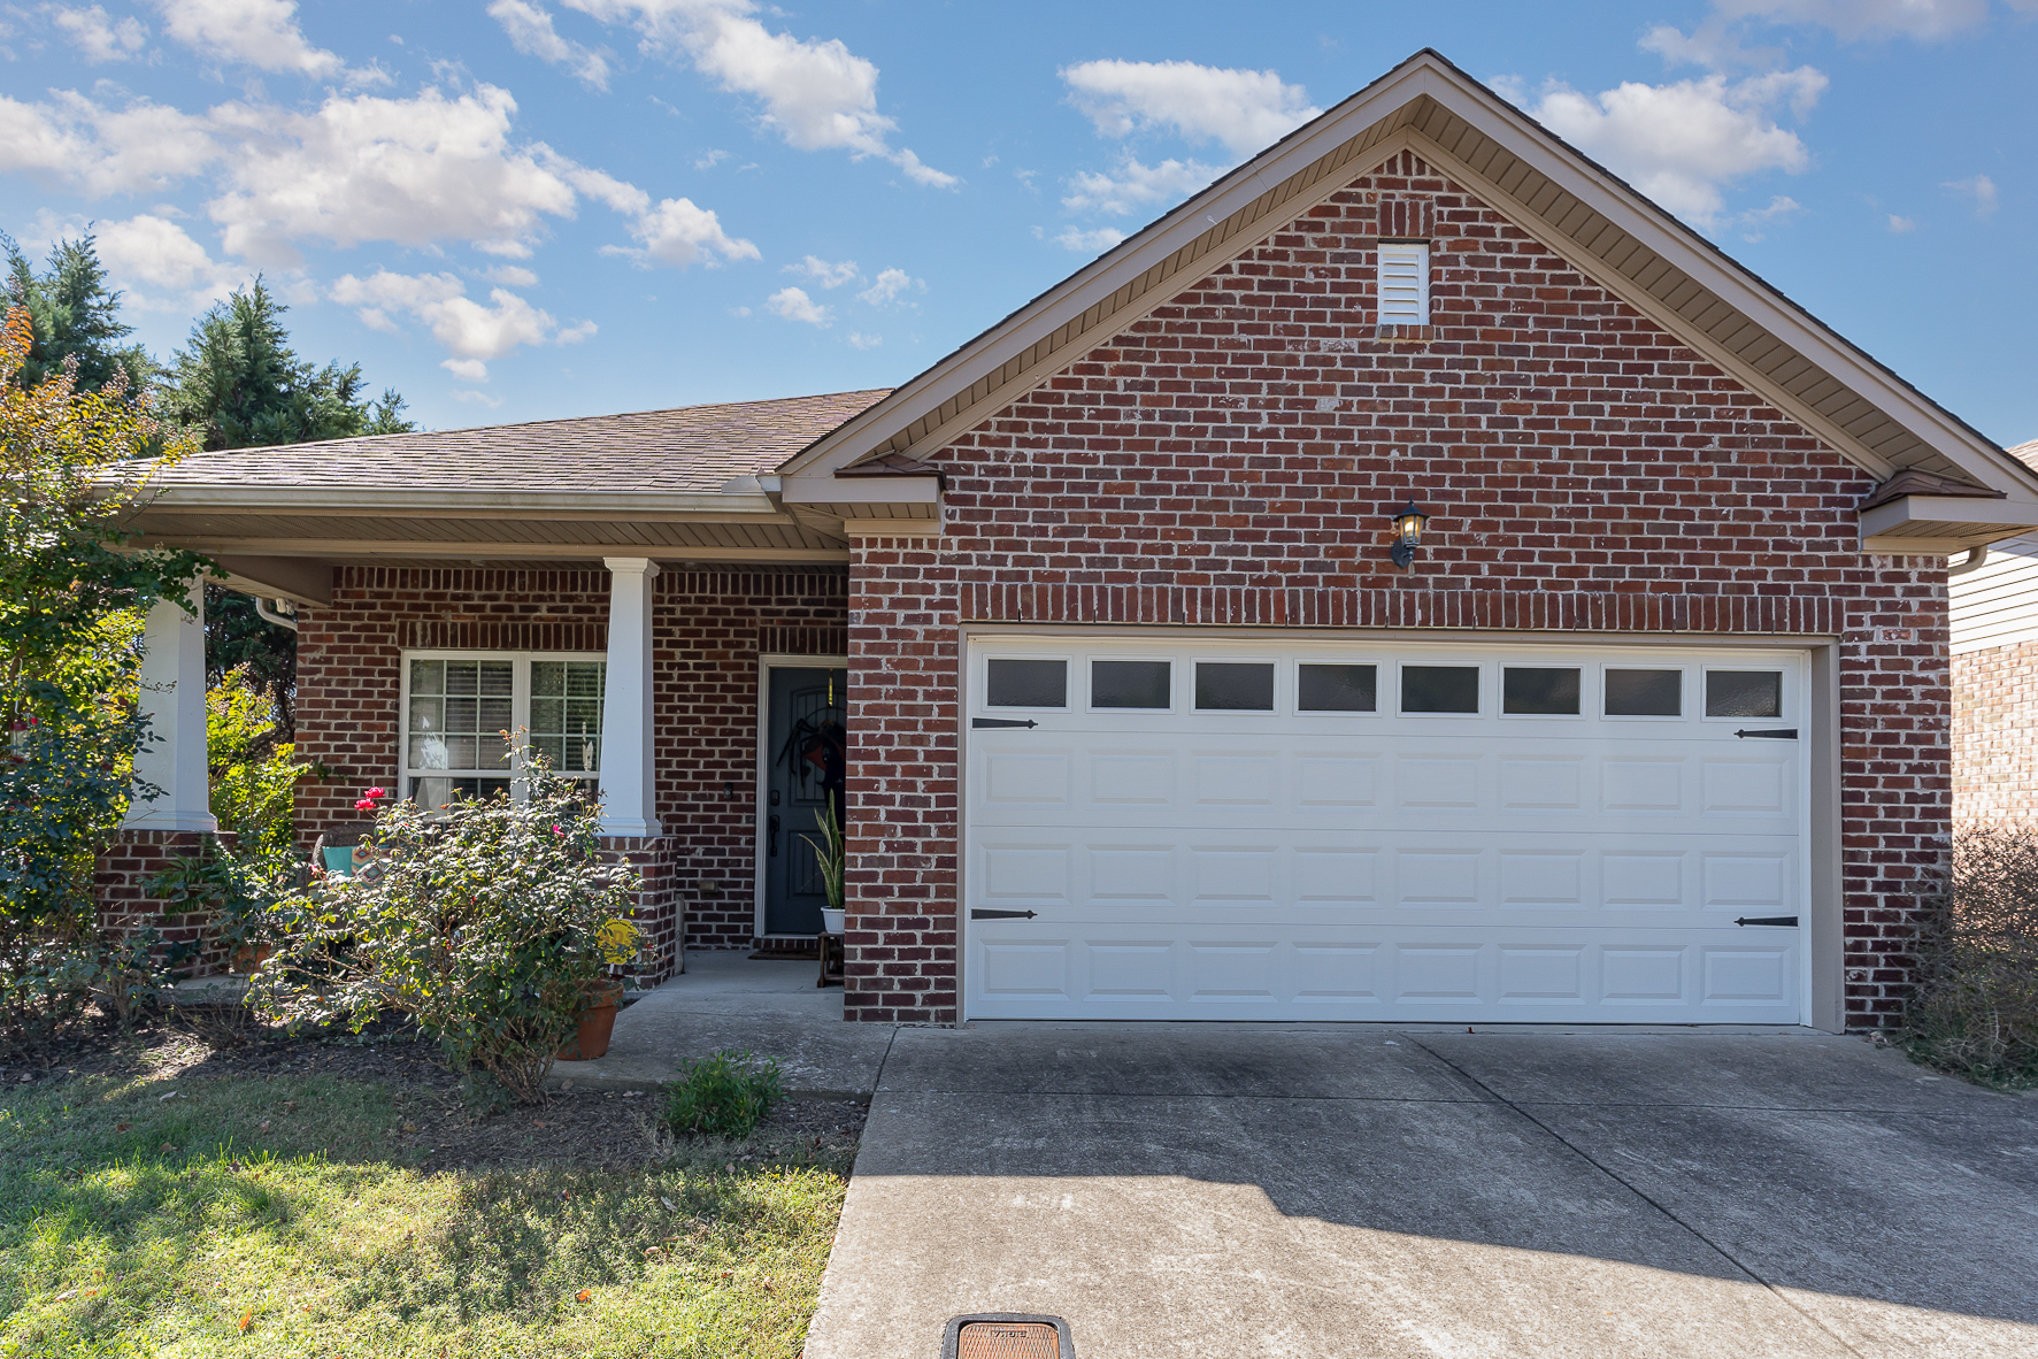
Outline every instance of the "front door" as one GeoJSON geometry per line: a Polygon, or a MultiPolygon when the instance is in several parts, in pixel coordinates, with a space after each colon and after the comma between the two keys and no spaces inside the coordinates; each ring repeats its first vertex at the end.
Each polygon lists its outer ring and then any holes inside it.
{"type": "Polygon", "coordinates": [[[776,667],[769,669],[766,698],[766,770],[759,829],[763,876],[762,934],[811,936],[820,932],[825,895],[816,854],[821,822],[832,803],[840,823],[845,749],[846,673],[838,668],[776,667]]]}

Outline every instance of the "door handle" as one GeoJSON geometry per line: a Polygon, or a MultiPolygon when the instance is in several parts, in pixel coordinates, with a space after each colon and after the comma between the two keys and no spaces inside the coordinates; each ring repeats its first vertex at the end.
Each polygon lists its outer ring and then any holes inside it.
{"type": "Polygon", "coordinates": [[[1021,910],[973,908],[970,913],[970,919],[1031,919],[1037,917],[1037,912],[1030,910],[1021,910]]]}
{"type": "Polygon", "coordinates": [[[768,816],[767,827],[767,857],[776,857],[778,850],[778,837],[781,821],[780,814],[773,813],[768,816]]]}

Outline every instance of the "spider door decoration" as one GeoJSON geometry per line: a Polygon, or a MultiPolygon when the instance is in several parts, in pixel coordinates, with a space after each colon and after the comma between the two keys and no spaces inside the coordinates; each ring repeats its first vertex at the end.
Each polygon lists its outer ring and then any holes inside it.
{"type": "Polygon", "coordinates": [[[820,792],[831,809],[838,828],[842,826],[844,813],[842,793],[846,764],[846,728],[839,712],[829,707],[794,721],[776,759],[798,782],[817,778],[820,792]]]}

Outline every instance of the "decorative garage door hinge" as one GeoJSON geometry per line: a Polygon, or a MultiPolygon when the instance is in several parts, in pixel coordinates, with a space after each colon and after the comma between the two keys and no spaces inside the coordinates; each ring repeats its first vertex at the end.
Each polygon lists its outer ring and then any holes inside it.
{"type": "Polygon", "coordinates": [[[1020,918],[1031,919],[1036,917],[1037,912],[1029,910],[992,909],[984,908],[973,908],[970,913],[971,919],[1015,919],[1020,918]]]}
{"type": "Polygon", "coordinates": [[[1799,733],[1797,728],[1787,729],[1738,729],[1733,734],[1738,738],[1798,739],[1799,733]]]}
{"type": "Polygon", "coordinates": [[[1798,915],[1784,916],[1746,917],[1737,918],[1734,922],[1737,926],[1752,926],[1797,927],[1801,921],[1798,915]]]}
{"type": "Polygon", "coordinates": [[[976,729],[1035,728],[1038,724],[1033,720],[1026,720],[977,717],[972,720],[972,727],[976,729]]]}

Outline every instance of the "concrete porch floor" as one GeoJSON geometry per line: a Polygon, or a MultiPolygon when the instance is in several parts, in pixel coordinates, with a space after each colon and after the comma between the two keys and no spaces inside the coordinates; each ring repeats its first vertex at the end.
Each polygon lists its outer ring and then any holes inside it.
{"type": "Polygon", "coordinates": [[[729,1048],[778,1059],[789,1095],[866,1097],[873,1091],[897,1029],[894,1025],[842,1021],[843,989],[816,987],[817,963],[810,961],[753,960],[745,952],[688,952],[685,971],[638,998],[619,1014],[609,1052],[601,1060],[555,1063],[549,1082],[554,1088],[650,1089],[672,1079],[680,1064],[729,1048]]]}

